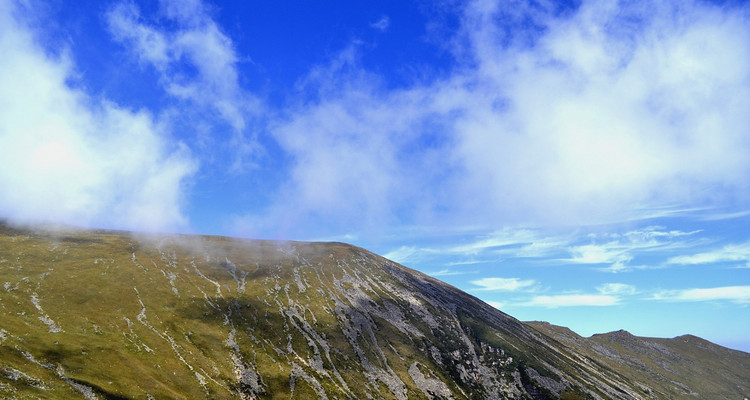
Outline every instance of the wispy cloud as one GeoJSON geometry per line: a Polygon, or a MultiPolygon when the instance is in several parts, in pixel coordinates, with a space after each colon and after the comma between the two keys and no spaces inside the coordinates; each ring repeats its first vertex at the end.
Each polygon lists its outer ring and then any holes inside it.
{"type": "Polygon", "coordinates": [[[403,246],[389,253],[386,257],[392,256],[402,260],[419,256],[437,255],[462,257],[462,260],[450,263],[450,265],[457,265],[490,262],[499,258],[538,258],[557,253],[568,244],[572,238],[568,236],[560,237],[545,235],[538,230],[527,228],[506,227],[489,233],[459,238],[464,244],[441,247],[429,247],[403,246]]]}
{"type": "Polygon", "coordinates": [[[596,290],[602,294],[609,295],[632,295],[637,293],[636,287],[632,285],[620,283],[606,283],[596,288],[598,289],[596,290]]]}
{"type": "Polygon", "coordinates": [[[169,230],[188,225],[184,213],[186,183],[198,164],[183,143],[173,141],[169,131],[147,111],[129,109],[97,96],[92,96],[78,86],[76,67],[65,50],[56,56],[47,52],[37,39],[37,32],[27,24],[26,16],[35,11],[14,2],[5,2],[0,8],[0,100],[0,185],[3,194],[0,198],[0,215],[18,222],[47,222],[147,230],[169,230]]]}
{"type": "Polygon", "coordinates": [[[495,301],[487,301],[487,305],[488,304],[495,308],[499,310],[503,308],[504,307],[504,303],[499,302],[495,301]]]}
{"type": "MultiPolygon", "coordinates": [[[[616,229],[609,232],[586,233],[582,231],[562,234],[540,228],[508,227],[485,234],[472,233],[458,235],[448,242],[463,243],[454,247],[450,245],[429,247],[413,245],[401,246],[385,254],[387,258],[406,264],[429,266],[436,263],[443,267],[455,267],[464,265],[509,263],[513,260],[552,266],[571,264],[589,265],[593,268],[604,272],[619,273],[640,269],[665,268],[683,259],[674,257],[675,253],[701,248],[712,241],[698,231],[669,230],[659,226],[649,226],[639,229],[620,231],[616,229]]],[[[744,258],[743,247],[726,249],[739,259],[744,258]]]]}
{"type": "Polygon", "coordinates": [[[622,264],[631,260],[632,256],[628,252],[629,249],[618,243],[608,243],[596,245],[592,244],[571,247],[570,250],[572,257],[568,260],[575,263],[592,264],[604,264],[617,263],[622,264]]]}
{"type": "Polygon", "coordinates": [[[563,307],[606,306],[612,306],[620,304],[620,298],[614,295],[596,294],[561,294],[563,295],[540,296],[536,296],[527,302],[516,304],[521,306],[555,308],[563,307]]]}
{"type": "Polygon", "coordinates": [[[667,260],[667,263],[681,265],[712,264],[720,263],[724,262],[729,263],[737,263],[743,266],[750,266],[750,242],[739,244],[731,244],[715,250],[689,255],[685,255],[673,257],[667,260]]]}
{"type": "Polygon", "coordinates": [[[538,233],[530,229],[518,228],[518,229],[506,227],[506,228],[491,233],[483,237],[476,241],[446,249],[447,252],[458,254],[470,255],[474,255],[485,252],[489,250],[497,250],[501,248],[510,246],[519,247],[531,246],[541,240],[538,233]]]}
{"type": "Polygon", "coordinates": [[[517,278],[509,278],[489,277],[471,281],[471,283],[480,287],[474,290],[481,291],[508,291],[512,292],[517,291],[527,291],[532,290],[536,283],[534,279],[524,280],[517,278]]]}
{"type": "Polygon", "coordinates": [[[605,283],[596,288],[597,293],[568,293],[553,295],[545,295],[535,296],[527,301],[521,302],[514,304],[519,306],[552,308],[565,307],[579,307],[594,306],[598,307],[619,305],[624,303],[628,296],[632,296],[638,292],[635,286],[621,283],[605,283]]]}
{"type": "Polygon", "coordinates": [[[742,210],[744,211],[728,212],[710,212],[700,216],[700,219],[706,221],[717,221],[734,219],[743,218],[750,216],[750,210],[742,210]]]}
{"type": "Polygon", "coordinates": [[[383,16],[375,22],[371,23],[370,26],[371,27],[379,31],[383,32],[387,31],[390,26],[390,18],[387,16],[383,16]]]}
{"type": "Polygon", "coordinates": [[[697,288],[677,290],[668,290],[657,293],[651,298],[654,300],[684,302],[723,301],[727,301],[742,304],[750,304],[750,286],[723,286],[725,287],[702,288],[697,288]]]}
{"type": "Polygon", "coordinates": [[[402,246],[383,255],[386,258],[399,263],[402,263],[408,260],[417,253],[420,251],[414,246],[402,246]]]}
{"type": "Polygon", "coordinates": [[[634,266],[629,263],[639,254],[659,252],[664,253],[671,250],[687,248],[702,242],[698,241],[685,241],[684,238],[692,236],[701,231],[692,231],[688,232],[676,230],[666,230],[660,227],[653,226],[642,229],[633,230],[622,233],[613,233],[593,234],[589,235],[589,244],[571,245],[568,249],[570,257],[562,261],[584,264],[600,264],[609,265],[602,270],[610,272],[622,272],[637,268],[642,268],[642,266],[634,266]]]}
{"type": "Polygon", "coordinates": [[[211,114],[217,114],[219,119],[233,128],[232,146],[238,158],[245,157],[256,151],[254,140],[244,134],[249,119],[257,115],[263,107],[262,101],[241,87],[238,69],[239,58],[236,53],[231,39],[225,34],[211,17],[205,5],[199,0],[187,2],[168,0],[160,2],[160,17],[169,20],[170,24],[155,24],[156,19],[142,15],[134,2],[120,2],[111,7],[106,14],[106,20],[113,37],[127,48],[143,67],[154,67],[160,77],[159,82],[167,94],[197,107],[196,115],[209,114],[208,120],[212,121],[211,114]]]}
{"type": "Polygon", "coordinates": [[[468,272],[448,269],[441,269],[443,270],[435,271],[426,271],[427,274],[434,277],[462,275],[467,273],[468,272]]]}
{"type": "MultiPolygon", "coordinates": [[[[519,299],[505,305],[512,306],[554,308],[563,307],[608,306],[623,305],[636,301],[689,302],[728,302],[743,305],[750,304],[750,286],[727,286],[707,288],[695,288],[649,291],[645,292],[637,289],[634,285],[619,283],[607,283],[596,287],[596,293],[585,293],[578,292],[547,295],[539,295],[531,297],[525,300],[519,299]]],[[[505,283],[501,280],[497,284],[501,291],[507,285],[507,291],[516,291],[515,283],[511,281],[505,283]]],[[[486,282],[487,287],[492,287],[492,282],[486,282]]],[[[526,285],[531,286],[536,282],[526,285]]],[[[471,283],[477,284],[477,280],[471,283]]]]}

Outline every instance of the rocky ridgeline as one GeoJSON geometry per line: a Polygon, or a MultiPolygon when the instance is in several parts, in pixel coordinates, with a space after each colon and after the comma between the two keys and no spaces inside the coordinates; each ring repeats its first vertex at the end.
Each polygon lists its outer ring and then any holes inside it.
{"type": "MultiPolygon", "coordinates": [[[[0,244],[0,398],[103,398],[378,399],[545,399],[549,398],[634,399],[659,398],[660,391],[645,382],[635,382],[615,366],[607,366],[571,344],[589,340],[523,324],[453,287],[358,248],[340,243],[305,243],[239,240],[217,237],[137,237],[118,232],[40,233],[2,228],[0,244]]],[[[600,357],[632,363],[633,356],[616,354],[616,348],[599,344],[600,357]]],[[[675,351],[656,346],[650,347],[669,358],[675,351]]]]}

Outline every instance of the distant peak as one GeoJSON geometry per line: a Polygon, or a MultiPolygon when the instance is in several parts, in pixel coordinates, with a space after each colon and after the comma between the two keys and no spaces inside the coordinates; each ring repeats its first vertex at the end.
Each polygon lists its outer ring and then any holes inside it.
{"type": "Polygon", "coordinates": [[[632,338],[636,337],[629,332],[623,329],[618,330],[605,333],[595,334],[591,336],[594,337],[598,337],[614,339],[619,338],[632,338]]]}

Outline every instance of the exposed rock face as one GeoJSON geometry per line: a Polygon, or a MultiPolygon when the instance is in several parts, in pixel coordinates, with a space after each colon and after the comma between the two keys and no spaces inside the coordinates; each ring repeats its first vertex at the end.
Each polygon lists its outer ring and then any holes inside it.
{"type": "MultiPolygon", "coordinates": [[[[556,333],[525,324],[448,285],[356,247],[338,243],[294,243],[188,236],[140,239],[118,232],[76,233],[49,235],[0,227],[0,398],[100,398],[381,399],[606,399],[646,399],[664,392],[645,381],[635,382],[615,366],[600,364],[592,355],[609,359],[632,357],[611,346],[586,353],[569,344],[556,333]]],[[[677,352],[667,347],[651,347],[668,358],[677,352]]],[[[638,368],[637,362],[622,361],[629,368],[638,368]]]]}

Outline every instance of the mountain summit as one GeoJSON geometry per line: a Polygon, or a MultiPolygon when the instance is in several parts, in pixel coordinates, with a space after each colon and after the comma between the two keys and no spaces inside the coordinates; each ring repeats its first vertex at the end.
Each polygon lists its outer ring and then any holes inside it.
{"type": "Polygon", "coordinates": [[[447,284],[361,249],[344,243],[311,243],[247,240],[207,236],[138,236],[122,232],[102,231],[41,232],[0,226],[0,397],[14,399],[40,398],[51,399],[200,399],[595,399],[742,398],[750,395],[750,354],[730,350],[691,336],[668,339],[646,339],[621,331],[583,339],[568,329],[543,323],[524,323],[447,284]]]}

